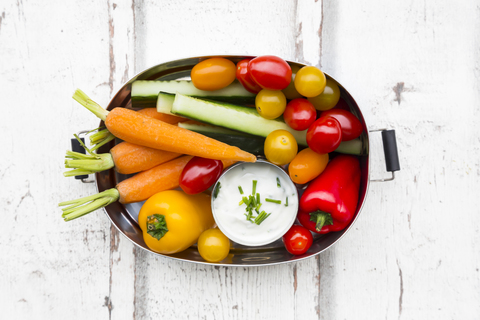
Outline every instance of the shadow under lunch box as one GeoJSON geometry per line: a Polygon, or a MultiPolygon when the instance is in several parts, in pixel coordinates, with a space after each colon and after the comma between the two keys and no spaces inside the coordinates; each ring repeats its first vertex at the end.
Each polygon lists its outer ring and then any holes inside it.
{"type": "MultiPolygon", "coordinates": [[[[272,265],[297,261],[309,258],[319,254],[332,246],[344,236],[352,227],[358,217],[365,202],[370,182],[369,175],[369,133],[361,111],[354,99],[344,87],[337,81],[341,92],[341,97],[348,105],[352,113],[356,115],[362,124],[363,130],[361,137],[363,144],[363,152],[359,157],[362,172],[358,204],[354,218],[347,228],[338,232],[333,232],[323,235],[315,234],[312,246],[305,254],[296,256],[286,251],[281,239],[267,245],[255,247],[243,246],[232,242],[232,246],[228,257],[222,261],[212,265],[237,266],[253,266],[272,265]]],[[[120,232],[137,246],[152,253],[171,259],[203,264],[212,264],[204,260],[200,255],[195,245],[182,252],[171,255],[161,255],[150,250],[144,242],[142,231],[137,222],[138,213],[143,203],[122,204],[117,201],[104,208],[107,215],[113,224],[120,232]]],[[[140,73],[126,83],[116,94],[109,104],[107,109],[111,110],[117,107],[131,108],[131,83],[136,80],[168,80],[185,79],[189,77],[191,69],[198,63],[213,56],[204,56],[177,60],[163,63],[150,68],[140,73]]],[[[392,177],[380,181],[393,180],[395,171],[400,170],[394,130],[380,130],[382,134],[387,170],[392,173],[392,177]]],[[[117,183],[127,177],[112,170],[96,173],[96,184],[99,192],[115,187],[117,183]]],[[[229,59],[235,63],[247,58],[255,58],[251,56],[216,56],[229,59]]],[[[99,152],[106,152],[115,145],[114,140],[101,148],[99,152]]],[[[290,65],[302,67],[305,64],[287,61],[290,65]]],[[[326,74],[327,78],[334,79],[326,74]]]]}

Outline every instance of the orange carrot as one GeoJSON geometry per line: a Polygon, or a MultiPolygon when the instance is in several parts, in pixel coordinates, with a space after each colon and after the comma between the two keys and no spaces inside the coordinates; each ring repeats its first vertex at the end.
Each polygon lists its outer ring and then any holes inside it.
{"type": "Polygon", "coordinates": [[[136,111],[138,112],[145,115],[164,122],[174,125],[180,122],[184,122],[189,120],[189,119],[173,115],[167,114],[165,114],[158,112],[156,108],[146,108],[136,111]]]}
{"type": "Polygon", "coordinates": [[[109,131],[115,136],[123,140],[133,143],[157,149],[203,157],[212,159],[223,160],[227,159],[240,161],[255,162],[257,158],[252,154],[248,153],[237,148],[188,130],[171,125],[124,108],[114,108],[108,115],[104,121],[109,131]]]}
{"type": "Polygon", "coordinates": [[[112,148],[109,153],[98,154],[93,152],[81,143],[88,153],[86,154],[71,151],[67,151],[65,163],[65,167],[75,169],[63,173],[67,177],[71,176],[84,175],[107,170],[113,168],[118,172],[124,174],[130,174],[146,170],[178,157],[182,154],[162,150],[154,149],[125,142],[121,142],[112,148]]]}
{"type": "Polygon", "coordinates": [[[108,130],[115,136],[125,141],[136,144],[177,153],[185,154],[219,160],[231,160],[251,162],[255,162],[257,158],[253,155],[240,149],[183,128],[178,127],[147,116],[129,109],[121,108],[115,108],[109,112],[90,99],[82,91],[78,90],[74,94],[73,98],[84,106],[104,121],[108,130]]]}
{"type": "Polygon", "coordinates": [[[161,191],[177,188],[179,185],[179,179],[184,167],[193,156],[183,156],[159,165],[120,182],[115,188],[109,189],[95,195],[60,203],[59,206],[68,206],[63,209],[63,217],[66,222],[77,218],[96,210],[104,207],[118,200],[122,203],[129,203],[142,201],[161,191]]]}
{"type": "Polygon", "coordinates": [[[130,178],[122,181],[116,187],[120,195],[119,201],[122,203],[131,203],[145,200],[156,193],[166,190],[177,188],[179,185],[179,181],[181,173],[186,164],[194,157],[190,156],[183,156],[174,160],[164,163],[146,171],[141,172],[130,178]]]}
{"type": "Polygon", "coordinates": [[[147,170],[153,167],[171,160],[180,156],[181,154],[146,147],[137,145],[127,142],[121,142],[113,147],[110,151],[114,162],[116,171],[123,174],[129,174],[147,170]]]}

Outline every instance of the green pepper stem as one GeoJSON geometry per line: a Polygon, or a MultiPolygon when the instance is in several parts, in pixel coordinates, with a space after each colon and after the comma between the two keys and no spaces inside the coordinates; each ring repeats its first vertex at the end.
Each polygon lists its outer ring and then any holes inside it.
{"type": "Polygon", "coordinates": [[[315,222],[317,231],[320,232],[324,225],[333,225],[333,219],[330,213],[325,212],[321,211],[316,211],[314,212],[309,213],[310,217],[310,221],[311,221],[315,222]]]}
{"type": "Polygon", "coordinates": [[[65,208],[64,207],[62,216],[66,222],[77,218],[104,207],[118,200],[120,195],[116,188],[112,188],[104,191],[100,193],[94,195],[81,198],[74,200],[67,201],[59,203],[59,206],[69,206],[65,208]]]}
{"type": "Polygon", "coordinates": [[[100,105],[89,98],[84,92],[79,89],[77,89],[74,93],[72,97],[72,98],[78,102],[83,106],[93,113],[99,118],[104,121],[105,121],[107,116],[109,112],[101,107],[100,105]]]}
{"type": "Polygon", "coordinates": [[[147,217],[146,227],[147,229],[147,233],[151,236],[158,240],[159,240],[169,231],[167,227],[167,224],[165,219],[165,215],[159,214],[154,214],[147,217]]]}

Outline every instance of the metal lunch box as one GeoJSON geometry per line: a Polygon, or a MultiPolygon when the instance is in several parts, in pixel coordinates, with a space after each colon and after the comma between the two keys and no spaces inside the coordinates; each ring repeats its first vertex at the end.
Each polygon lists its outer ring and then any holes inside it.
{"type": "MultiPolygon", "coordinates": [[[[341,92],[341,96],[349,106],[352,113],[356,115],[362,123],[364,131],[361,136],[364,152],[360,159],[362,174],[358,204],[354,218],[348,227],[341,231],[322,235],[315,235],[313,244],[306,254],[297,256],[290,254],[285,250],[281,239],[267,245],[256,247],[246,247],[233,242],[229,256],[224,260],[213,265],[236,266],[256,266],[282,264],[306,259],[317,255],[331,247],[338,241],[350,230],[357,219],[365,202],[370,182],[369,169],[370,158],[369,151],[369,133],[361,111],[354,99],[344,87],[337,81],[341,92]]],[[[152,253],[171,259],[203,264],[212,264],[203,260],[195,245],[182,252],[172,255],[161,255],[150,250],[144,242],[142,231],[137,222],[137,217],[142,203],[124,204],[116,202],[104,208],[105,212],[113,224],[120,232],[137,246],[152,253]]],[[[189,77],[191,68],[199,62],[215,56],[201,56],[171,61],[159,64],[140,73],[128,81],[116,94],[108,105],[108,110],[118,107],[131,108],[131,83],[136,80],[172,80],[189,77]]],[[[394,171],[400,170],[394,130],[381,130],[387,167],[387,171],[392,172],[392,178],[381,180],[384,181],[394,179],[394,171]]],[[[96,184],[99,192],[115,187],[117,183],[127,177],[112,170],[96,173],[96,184]]],[[[253,58],[253,56],[222,55],[235,63],[246,58],[253,58]]],[[[114,146],[114,140],[101,148],[98,152],[106,152],[114,146]]],[[[300,63],[287,61],[290,65],[305,66],[300,63]]],[[[327,78],[334,79],[326,74],[327,78]]]]}

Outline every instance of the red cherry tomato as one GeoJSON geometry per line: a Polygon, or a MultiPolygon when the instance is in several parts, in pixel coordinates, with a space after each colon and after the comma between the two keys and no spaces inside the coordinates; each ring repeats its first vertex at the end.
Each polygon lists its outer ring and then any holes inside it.
{"type": "Polygon", "coordinates": [[[237,63],[236,68],[236,77],[239,81],[244,87],[249,92],[257,94],[262,88],[253,80],[248,72],[248,64],[251,59],[244,59],[237,63]]]}
{"type": "Polygon", "coordinates": [[[363,130],[362,125],[358,118],[349,111],[344,110],[340,109],[333,109],[326,111],[322,112],[321,116],[329,116],[334,118],[340,123],[342,134],[342,141],[348,141],[359,137],[363,130]]]}
{"type": "Polygon", "coordinates": [[[306,99],[302,98],[298,98],[290,101],[287,105],[283,115],[285,121],[292,129],[300,131],[308,129],[311,124],[316,120],[316,110],[312,104],[306,99]]]}
{"type": "Polygon", "coordinates": [[[349,111],[350,109],[350,108],[347,103],[343,98],[340,98],[337,104],[331,109],[341,109],[349,111]]]}
{"type": "Polygon", "coordinates": [[[289,253],[296,255],[300,255],[306,252],[311,246],[313,242],[313,237],[309,230],[302,226],[298,225],[293,225],[287,232],[283,237],[283,241],[286,249],[289,253]]]}
{"type": "Polygon", "coordinates": [[[342,140],[342,136],[341,127],[339,121],[332,117],[321,117],[314,122],[308,129],[306,138],[308,146],[314,151],[321,154],[333,152],[340,144],[342,140]]]}
{"type": "Polygon", "coordinates": [[[219,160],[208,159],[199,157],[193,157],[187,164],[183,170],[180,177],[180,186],[183,191],[188,194],[195,194],[200,193],[206,190],[210,187],[217,181],[221,174],[223,169],[223,163],[219,160]]]}
{"type": "Polygon", "coordinates": [[[268,55],[254,58],[248,64],[248,71],[253,80],[262,88],[272,90],[281,90],[286,88],[291,81],[292,73],[291,67],[289,65],[285,60],[275,56],[268,55]]]}

